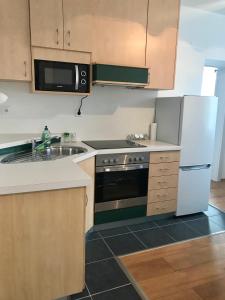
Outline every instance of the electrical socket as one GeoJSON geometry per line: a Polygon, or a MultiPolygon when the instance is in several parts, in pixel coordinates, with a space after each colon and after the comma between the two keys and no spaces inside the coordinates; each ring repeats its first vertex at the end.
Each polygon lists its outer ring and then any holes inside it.
{"type": "Polygon", "coordinates": [[[5,114],[9,112],[9,110],[10,106],[5,104],[1,105],[0,106],[0,114],[5,114]]]}

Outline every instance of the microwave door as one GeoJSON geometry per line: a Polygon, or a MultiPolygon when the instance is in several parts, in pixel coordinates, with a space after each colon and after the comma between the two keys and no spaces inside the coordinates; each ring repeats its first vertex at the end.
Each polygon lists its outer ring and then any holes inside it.
{"type": "Polygon", "coordinates": [[[36,90],[53,91],[70,92],[74,92],[75,90],[74,81],[75,83],[75,76],[74,64],[61,62],[43,61],[44,60],[40,61],[40,60],[35,62],[35,84],[36,90]]]}

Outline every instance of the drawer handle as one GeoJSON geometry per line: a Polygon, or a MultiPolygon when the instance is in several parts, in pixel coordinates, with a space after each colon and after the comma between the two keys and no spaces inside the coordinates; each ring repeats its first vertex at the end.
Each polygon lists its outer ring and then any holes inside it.
{"type": "Polygon", "coordinates": [[[158,184],[166,184],[169,183],[165,181],[163,182],[158,181],[158,184]]]}
{"type": "Polygon", "coordinates": [[[170,157],[166,156],[163,156],[165,157],[161,156],[160,159],[163,160],[164,159],[168,159],[170,157]]]}
{"type": "Polygon", "coordinates": [[[164,198],[168,196],[168,194],[162,194],[164,195],[157,194],[157,197],[160,198],[164,198]]]}
{"type": "Polygon", "coordinates": [[[169,169],[167,168],[161,168],[160,171],[169,171],[169,169]]]}

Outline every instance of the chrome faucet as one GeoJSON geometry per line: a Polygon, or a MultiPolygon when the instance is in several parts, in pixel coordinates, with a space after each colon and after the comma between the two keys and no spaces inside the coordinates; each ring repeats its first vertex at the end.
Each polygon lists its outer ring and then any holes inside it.
{"type": "Polygon", "coordinates": [[[37,143],[36,139],[33,139],[31,140],[32,144],[32,152],[34,153],[36,150],[37,143]]]}

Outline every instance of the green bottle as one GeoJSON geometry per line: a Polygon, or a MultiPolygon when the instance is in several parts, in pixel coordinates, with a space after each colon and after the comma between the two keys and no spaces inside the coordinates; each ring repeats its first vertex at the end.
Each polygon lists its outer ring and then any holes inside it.
{"type": "Polygon", "coordinates": [[[42,137],[41,135],[42,142],[46,144],[48,147],[51,143],[51,135],[49,130],[47,126],[46,125],[43,132],[42,133],[42,137]]]}

